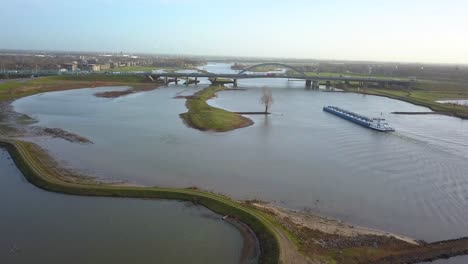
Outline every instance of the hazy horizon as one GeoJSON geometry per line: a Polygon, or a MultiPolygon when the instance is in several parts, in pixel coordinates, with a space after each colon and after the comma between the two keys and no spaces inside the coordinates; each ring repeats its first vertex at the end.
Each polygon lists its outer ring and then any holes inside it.
{"type": "Polygon", "coordinates": [[[253,1],[220,2],[205,0],[194,1],[190,0],[140,0],[115,2],[108,0],[69,2],[54,0],[27,0],[19,2],[5,2],[0,11],[0,23],[13,26],[4,28],[0,49],[93,52],[119,53],[117,52],[178,55],[304,59],[350,61],[410,62],[468,64],[468,28],[468,18],[464,13],[468,8],[468,2],[449,0],[442,3],[433,3],[417,0],[412,2],[397,0],[390,3],[377,3],[367,0],[362,0],[351,3],[336,0],[325,3],[313,3],[304,0],[278,1],[253,1]]]}

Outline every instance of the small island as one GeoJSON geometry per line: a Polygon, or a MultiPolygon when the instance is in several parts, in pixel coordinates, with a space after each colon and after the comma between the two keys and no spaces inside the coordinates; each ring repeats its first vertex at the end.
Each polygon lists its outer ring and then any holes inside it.
{"type": "Polygon", "coordinates": [[[187,98],[186,105],[188,109],[188,112],[180,114],[180,116],[188,126],[204,131],[224,132],[253,125],[253,121],[239,114],[211,106],[206,101],[214,97],[215,97],[217,92],[228,90],[225,86],[219,85],[217,86],[213,85],[202,90],[187,98]]]}

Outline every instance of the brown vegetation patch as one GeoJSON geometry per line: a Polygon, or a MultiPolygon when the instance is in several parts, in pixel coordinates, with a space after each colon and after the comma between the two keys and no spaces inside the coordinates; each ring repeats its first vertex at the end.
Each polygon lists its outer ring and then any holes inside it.
{"type": "Polygon", "coordinates": [[[68,168],[66,168],[61,164],[51,157],[47,151],[35,144],[29,143],[28,142],[27,147],[28,151],[39,161],[43,168],[50,172],[53,176],[65,182],[73,183],[88,184],[101,184],[105,181],[99,181],[93,177],[83,175],[78,172],[68,168]]]}
{"type": "Polygon", "coordinates": [[[260,111],[262,112],[254,111],[252,112],[234,112],[234,113],[242,115],[267,115],[271,114],[270,112],[266,112],[260,111]]]}
{"type": "Polygon", "coordinates": [[[160,85],[155,85],[151,86],[138,86],[134,88],[130,88],[126,90],[120,91],[112,91],[100,92],[93,94],[97,97],[106,98],[115,98],[131,94],[139,92],[148,91],[154,90],[160,87],[160,85]]]}
{"type": "Polygon", "coordinates": [[[96,97],[109,98],[115,98],[126,95],[133,93],[135,92],[131,89],[127,89],[129,90],[119,91],[109,91],[96,93],[94,94],[96,97]]]}
{"type": "Polygon", "coordinates": [[[70,142],[77,143],[88,144],[92,144],[93,142],[87,138],[70,132],[64,130],[59,128],[44,128],[43,131],[45,133],[52,136],[53,137],[61,138],[70,142]]]}
{"type": "Polygon", "coordinates": [[[172,98],[176,99],[198,99],[198,97],[194,95],[176,95],[176,96],[172,98]]]}
{"type": "Polygon", "coordinates": [[[11,101],[0,101],[0,135],[12,137],[23,136],[27,133],[28,129],[27,130],[28,125],[32,124],[37,121],[26,115],[18,113],[14,111],[11,105],[11,101]]]}

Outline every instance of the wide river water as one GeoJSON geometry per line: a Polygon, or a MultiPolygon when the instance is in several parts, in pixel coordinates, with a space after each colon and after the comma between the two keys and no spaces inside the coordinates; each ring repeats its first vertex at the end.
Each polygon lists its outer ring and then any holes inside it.
{"type": "MultiPolygon", "coordinates": [[[[86,89],[39,94],[15,101],[13,105],[16,111],[27,114],[39,121],[35,125],[61,128],[91,139],[95,144],[82,145],[58,139],[43,138],[36,141],[69,167],[106,179],[126,181],[137,184],[178,187],[197,186],[204,189],[222,193],[238,199],[257,199],[274,202],[288,208],[307,209],[350,222],[430,241],[468,236],[468,122],[457,118],[439,115],[391,115],[391,111],[429,111],[428,109],[388,98],[347,93],[304,89],[304,83],[279,79],[239,80],[239,87],[246,90],[220,92],[217,98],[208,101],[212,105],[234,111],[260,111],[264,108],[259,102],[262,86],[272,88],[274,100],[270,116],[248,116],[256,123],[249,127],[224,133],[203,132],[186,127],[178,115],[186,111],[184,99],[172,99],[177,94],[191,94],[208,85],[205,79],[197,86],[172,85],[152,91],[111,99],[94,97],[95,92],[114,88],[86,89]],[[380,133],[366,129],[322,111],[324,105],[333,105],[371,116],[384,116],[395,129],[396,133],[380,133]]],[[[227,64],[210,64],[202,68],[212,72],[232,72],[227,64]]]]}

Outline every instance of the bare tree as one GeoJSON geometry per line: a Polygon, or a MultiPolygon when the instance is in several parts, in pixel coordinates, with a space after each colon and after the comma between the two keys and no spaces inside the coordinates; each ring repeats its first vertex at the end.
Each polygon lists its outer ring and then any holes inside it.
{"type": "Polygon", "coordinates": [[[273,98],[271,90],[265,87],[262,88],[262,93],[261,102],[265,107],[265,114],[269,113],[268,112],[269,107],[273,104],[273,98]]]}

